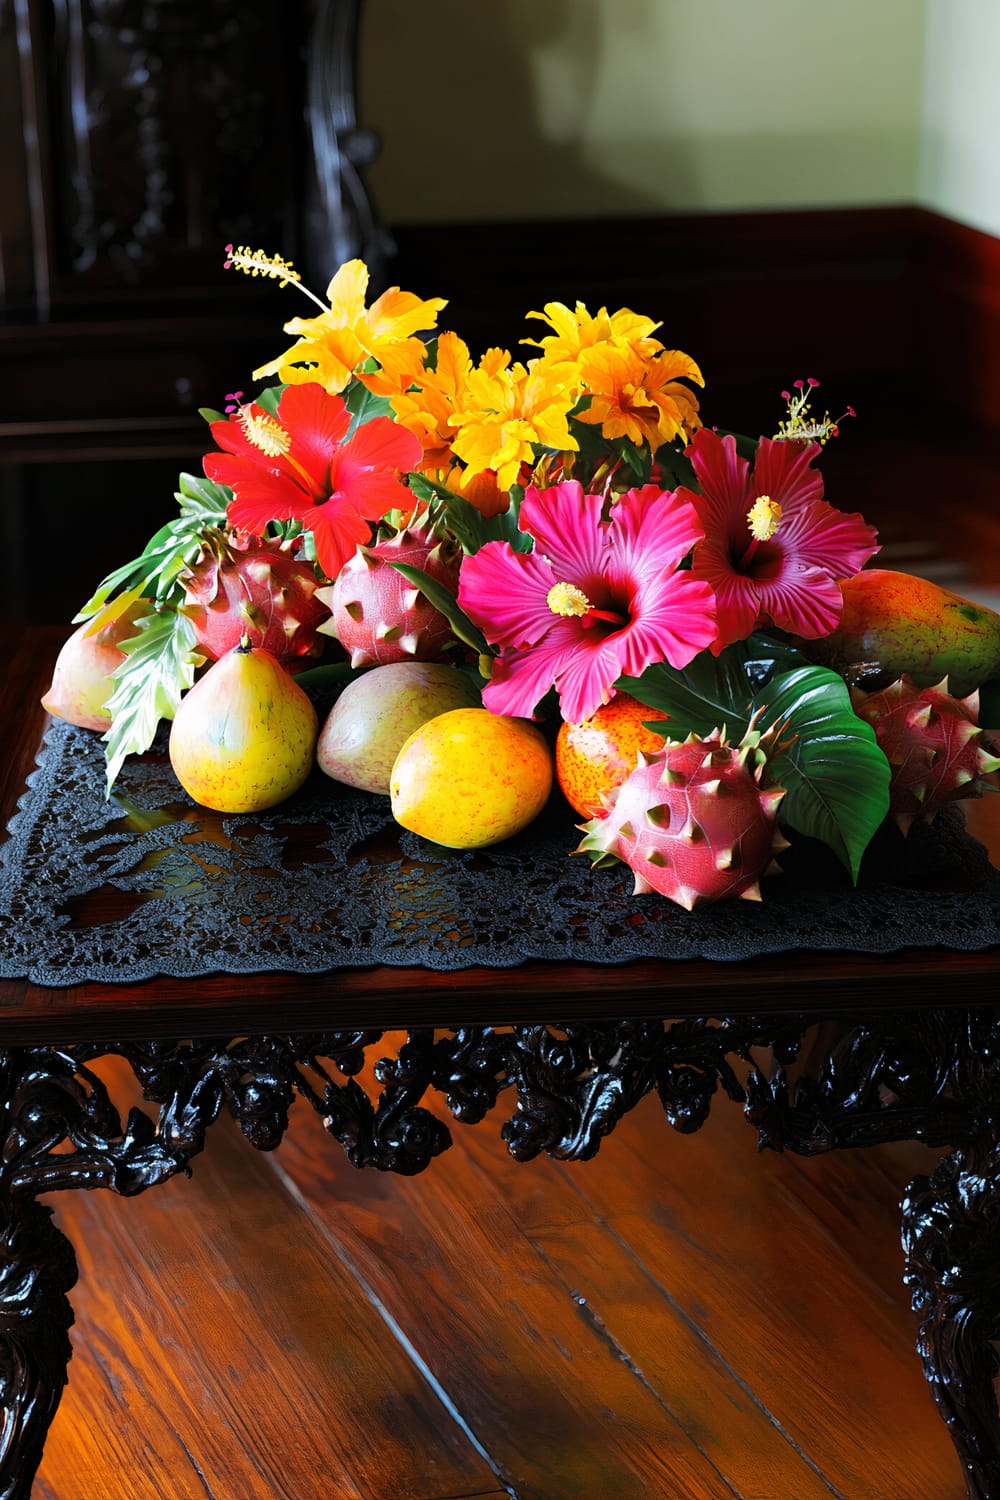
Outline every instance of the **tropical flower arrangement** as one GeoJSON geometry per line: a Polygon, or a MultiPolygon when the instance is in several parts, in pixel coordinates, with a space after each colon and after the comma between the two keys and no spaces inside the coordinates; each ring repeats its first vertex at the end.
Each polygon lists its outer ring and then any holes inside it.
{"type": "Polygon", "coordinates": [[[844,419],[813,414],[817,380],[795,380],[774,434],[750,438],[703,423],[696,361],[656,338],[660,325],[641,314],[552,303],[531,314],[523,360],[494,347],[476,359],[458,334],[436,326],[447,303],[392,288],[367,305],[368,271],[360,260],[342,265],[320,300],[282,257],[227,246],[227,267],[299,288],[318,310],[284,325],[291,346],[253,374],[262,388],[205,413],[213,445],[199,475],[180,476],[177,509],[138,558],[111,573],[84,606],[45,703],[53,713],[104,732],[110,795],[126,757],[146,752],[166,719],[175,772],[196,801],[226,812],[268,807],[295,792],[316,762],[331,778],[389,798],[398,822],[445,846],[472,848],[515,834],[545,806],[554,779],[583,822],[582,852],[631,865],[639,892],[654,889],[687,907],[728,896],[753,897],[787,835],[821,840],[856,880],[865,848],[892,810],[904,826],[990,784],[1000,759],[978,724],[976,689],[1000,670],[1000,618],[961,599],[978,655],[955,632],[954,596],[926,581],[865,567],[879,550],[874,528],[828,503],[817,461],[844,419]],[[309,693],[320,683],[337,697],[321,725],[309,693]],[[920,618],[920,649],[908,647],[894,626],[920,618]],[[964,682],[938,681],[964,661],[964,682]]]}

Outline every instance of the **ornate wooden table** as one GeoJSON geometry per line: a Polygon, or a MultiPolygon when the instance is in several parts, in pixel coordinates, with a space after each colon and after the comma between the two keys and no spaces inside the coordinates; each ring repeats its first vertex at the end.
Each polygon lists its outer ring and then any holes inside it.
{"type": "MultiPolygon", "coordinates": [[[[687,957],[613,964],[530,958],[514,967],[420,968],[397,963],[317,973],[262,972],[49,984],[13,977],[0,985],[0,1497],[27,1497],[67,1372],[75,1253],[37,1197],[56,1189],[104,1187],[132,1195],[187,1169],[219,1111],[229,1110],[252,1146],[269,1149],[280,1141],[295,1097],[309,1101],[355,1165],[410,1174],[422,1171],[450,1142],[443,1116],[479,1122],[506,1091],[515,1099],[502,1132],[514,1157],[590,1157],[622,1114],[655,1089],[671,1125],[684,1133],[699,1129],[718,1091],[740,1104],[766,1146],[809,1154],[909,1138],[955,1147],[932,1175],[911,1182],[902,1205],[905,1274],[919,1318],[918,1344],[928,1381],[960,1455],[970,1496],[1000,1495],[1000,1428],[992,1381],[1000,1364],[991,1341],[1000,1336],[1000,1112],[998,946],[913,946],[893,952],[776,951],[735,963],[687,957]],[[107,1053],[127,1059],[152,1108],[122,1117],[89,1065],[107,1053]],[[376,1057],[381,1094],[373,1099],[357,1083],[367,1051],[376,1057]],[[385,1030],[406,1031],[407,1042],[390,1058],[380,1040],[385,1030]]],[[[11,817],[34,762],[46,719],[38,704],[64,631],[6,631],[2,637],[8,677],[0,695],[0,827],[11,817]]],[[[115,922],[114,893],[105,889],[95,921],[115,922]]],[[[1000,864],[1000,820],[992,820],[991,854],[1000,864]]]]}

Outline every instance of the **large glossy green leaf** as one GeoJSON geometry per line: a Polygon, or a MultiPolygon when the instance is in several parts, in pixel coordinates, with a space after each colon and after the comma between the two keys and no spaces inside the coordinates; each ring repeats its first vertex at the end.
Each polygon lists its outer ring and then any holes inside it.
{"type": "Polygon", "coordinates": [[[872,727],[854,714],[845,682],[835,673],[823,667],[807,666],[779,674],[754,697],[755,728],[763,734],[773,733],[775,744],[769,751],[768,774],[772,782],[786,789],[779,813],[782,825],[826,843],[835,852],[856,882],[862,855],[888,812],[889,764],[877,745],[872,727]]]}
{"type": "Polygon", "coordinates": [[[671,720],[670,737],[680,740],[693,733],[701,737],[724,727],[730,740],[738,741],[751,723],[755,694],[777,671],[789,670],[807,661],[800,649],[763,634],[755,634],[726,648],[717,658],[702,651],[684,671],[659,662],[637,678],[622,676],[615,685],[646,704],[667,714],[671,720]]]}

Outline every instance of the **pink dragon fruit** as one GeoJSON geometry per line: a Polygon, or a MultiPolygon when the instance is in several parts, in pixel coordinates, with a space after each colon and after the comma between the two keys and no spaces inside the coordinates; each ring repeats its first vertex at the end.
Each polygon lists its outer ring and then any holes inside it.
{"type": "Polygon", "coordinates": [[[420,569],[454,594],[458,584],[460,552],[453,544],[441,541],[428,527],[416,524],[370,546],[359,546],[353,557],[345,563],[332,586],[319,589],[318,597],[327,604],[333,617],[324,631],[335,635],[350,654],[352,667],[364,667],[410,660],[439,661],[454,638],[449,621],[391,564],[395,561],[420,569]]]}
{"type": "Polygon", "coordinates": [[[212,660],[219,660],[248,636],[252,647],[263,648],[285,666],[322,655],[325,644],[317,635],[317,628],[329,618],[329,611],[317,594],[318,575],[312,564],[296,555],[298,544],[214,529],[204,535],[202,550],[192,567],[180,577],[187,601],[179,608],[193,623],[200,651],[212,660]]]}
{"type": "Polygon", "coordinates": [[[689,910],[701,904],[729,898],[760,900],[760,876],[771,872],[773,855],[788,844],[776,827],[777,808],[785,792],[780,788],[762,789],[761,782],[766,760],[757,731],[749,731],[739,746],[727,745],[718,729],[702,741],[693,735],[683,742],[668,741],[660,751],[641,753],[637,766],[619,787],[607,794],[607,813],[581,826],[586,836],[576,852],[587,852],[599,864],[609,857],[625,862],[635,874],[634,895],[655,890],[689,910]]]}
{"type": "Polygon", "coordinates": [[[920,689],[905,675],[883,690],[867,694],[856,688],[850,689],[855,714],[873,726],[877,742],[890,763],[890,812],[905,834],[917,817],[930,821],[943,806],[958,799],[980,796],[984,790],[997,788],[994,774],[1000,767],[1000,748],[978,724],[979,702],[978,690],[961,700],[949,694],[947,677],[935,687],[920,689]]]}

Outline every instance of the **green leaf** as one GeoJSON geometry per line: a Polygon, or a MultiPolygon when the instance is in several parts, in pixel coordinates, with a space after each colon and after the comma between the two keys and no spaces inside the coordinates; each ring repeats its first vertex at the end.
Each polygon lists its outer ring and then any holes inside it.
{"type": "Polygon", "coordinates": [[[205,477],[182,473],[179,477],[177,490],[174,497],[177,501],[182,515],[188,517],[198,516],[218,524],[224,524],[227,506],[232,498],[232,488],[217,483],[205,477]]]}
{"type": "Polygon", "coordinates": [[[519,530],[518,519],[523,493],[523,487],[511,487],[509,509],[495,516],[486,517],[464,497],[418,473],[411,473],[408,480],[411,491],[428,506],[433,520],[439,529],[443,525],[451,532],[467,555],[472,555],[489,541],[507,541],[514,551],[526,552],[532,549],[532,537],[519,530]]]}
{"type": "Polygon", "coordinates": [[[685,739],[691,732],[702,738],[716,729],[726,729],[728,739],[736,743],[749,728],[755,705],[755,695],[777,671],[786,671],[808,661],[800,649],[762,634],[754,634],[744,641],[734,643],[714,658],[707,650],[698,654],[686,669],[679,670],[657,662],[637,678],[622,676],[615,685],[645,704],[668,714],[670,721],[670,738],[685,739]]]}
{"type": "Polygon", "coordinates": [[[648,446],[644,445],[640,447],[627,437],[623,437],[618,441],[617,446],[622,458],[634,477],[637,485],[643,485],[649,482],[651,474],[652,456],[648,446]]]}
{"type": "Polygon", "coordinates": [[[207,407],[199,407],[198,413],[206,423],[210,425],[216,422],[227,420],[226,414],[215,409],[207,407]]]}
{"type": "Polygon", "coordinates": [[[297,685],[307,693],[321,695],[335,689],[340,690],[355,678],[365,674],[370,668],[355,668],[345,661],[324,663],[297,673],[294,679],[297,685]]]}
{"type": "Polygon", "coordinates": [[[271,416],[277,417],[280,400],[287,386],[281,383],[265,388],[254,398],[254,402],[271,416]]]}
{"type": "Polygon", "coordinates": [[[826,667],[806,666],[778,675],[754,698],[755,726],[762,734],[775,729],[777,744],[768,761],[768,774],[774,784],[784,787],[786,794],[778,810],[782,825],[824,842],[836,853],[856,883],[863,851],[888,813],[890,769],[886,757],[878,747],[872,727],[854,715],[845,681],[826,667]]]}
{"type": "Polygon", "coordinates": [[[418,568],[393,561],[391,565],[408,581],[420,590],[428,600],[448,621],[456,637],[481,656],[490,655],[493,651],[486,639],[460,607],[455,597],[447,588],[418,568]]]}
{"type": "Polygon", "coordinates": [[[655,461],[661,472],[663,481],[667,489],[675,489],[682,486],[697,492],[699,488],[696,475],[692,464],[682,447],[667,445],[657,450],[655,461]]]}
{"type": "Polygon", "coordinates": [[[1000,728],[1000,678],[992,678],[981,684],[979,691],[979,723],[988,729],[1000,728]]]}
{"type": "Polygon", "coordinates": [[[390,398],[373,394],[368,388],[358,381],[354,381],[345,393],[345,403],[352,417],[346,441],[350,439],[359,427],[379,416],[385,416],[391,419],[393,415],[390,398]]]}
{"type": "Polygon", "coordinates": [[[143,754],[151,746],[160,720],[173,718],[182,695],[193,683],[196,669],[205,659],[197,653],[193,627],[186,617],[172,610],[155,611],[137,621],[139,634],[119,644],[126,658],[113,673],[115,685],[107,706],[112,716],[111,728],[105,733],[108,796],[128,754],[143,754]]]}

